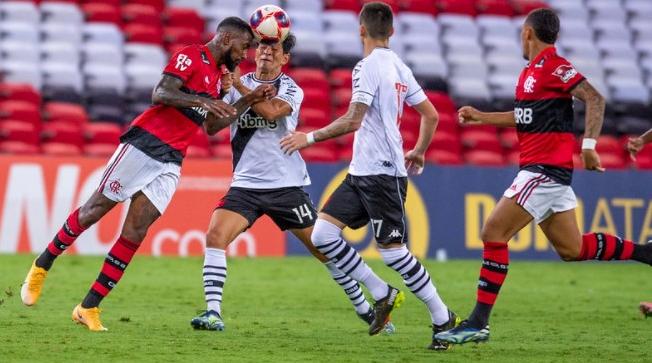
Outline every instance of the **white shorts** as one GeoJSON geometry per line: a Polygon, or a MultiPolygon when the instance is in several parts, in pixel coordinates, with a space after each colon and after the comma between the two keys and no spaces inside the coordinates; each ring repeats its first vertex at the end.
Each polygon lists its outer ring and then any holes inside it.
{"type": "Polygon", "coordinates": [[[533,217],[537,224],[543,221],[553,214],[573,209],[577,207],[577,201],[572,188],[568,185],[561,184],[553,180],[544,174],[521,170],[517,175],[512,184],[504,193],[505,198],[516,198],[516,203],[524,208],[533,217]]]}
{"type": "Polygon", "coordinates": [[[143,192],[161,214],[163,214],[175,191],[180,177],[180,166],[173,163],[164,163],[156,160],[129,144],[120,144],[110,160],[102,177],[98,191],[111,200],[118,202],[122,202],[130,198],[139,191],[143,192]]]}

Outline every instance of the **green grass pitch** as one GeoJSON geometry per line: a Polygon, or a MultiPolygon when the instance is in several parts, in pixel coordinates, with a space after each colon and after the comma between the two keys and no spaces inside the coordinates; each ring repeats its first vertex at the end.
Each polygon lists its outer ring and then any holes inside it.
{"type": "MultiPolygon", "coordinates": [[[[226,332],[193,331],[188,322],[203,305],[200,258],[177,259],[137,256],[129,267],[124,278],[103,304],[103,322],[110,330],[105,333],[92,333],[72,323],[70,317],[72,309],[83,297],[100,269],[102,257],[62,256],[49,274],[40,302],[30,309],[20,303],[19,287],[33,257],[0,255],[0,362],[49,361],[131,362],[135,361],[234,362],[410,362],[428,361],[449,362],[651,362],[650,336],[652,320],[647,321],[636,311],[639,300],[652,300],[652,271],[649,267],[632,263],[573,263],[513,262],[491,322],[491,340],[488,344],[459,346],[442,353],[426,350],[430,338],[429,317],[424,306],[408,291],[406,303],[393,314],[397,335],[368,337],[366,325],[357,318],[344,294],[318,262],[310,257],[294,257],[279,259],[230,259],[223,308],[226,332]]],[[[479,261],[456,261],[441,263],[427,261],[427,266],[446,304],[465,317],[473,306],[479,261]]],[[[372,268],[391,283],[403,287],[399,276],[378,261],[370,261],[372,268]]]]}

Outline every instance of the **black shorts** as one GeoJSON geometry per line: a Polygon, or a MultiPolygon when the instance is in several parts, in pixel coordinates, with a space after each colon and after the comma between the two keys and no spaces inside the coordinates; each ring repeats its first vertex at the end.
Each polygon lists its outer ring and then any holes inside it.
{"type": "Polygon", "coordinates": [[[322,211],[344,223],[350,228],[357,229],[371,222],[375,237],[377,242],[383,244],[396,242],[407,243],[407,226],[405,220],[404,206],[407,189],[407,178],[384,175],[360,176],[353,176],[348,173],[345,179],[329,198],[322,211]]]}
{"type": "Polygon", "coordinates": [[[301,187],[292,187],[273,189],[253,189],[247,188],[231,187],[225,196],[221,199],[216,208],[217,209],[223,208],[240,214],[248,220],[250,227],[259,218],[264,214],[269,216],[281,230],[294,229],[302,229],[310,227],[314,225],[317,218],[317,213],[309,196],[301,187]]]}

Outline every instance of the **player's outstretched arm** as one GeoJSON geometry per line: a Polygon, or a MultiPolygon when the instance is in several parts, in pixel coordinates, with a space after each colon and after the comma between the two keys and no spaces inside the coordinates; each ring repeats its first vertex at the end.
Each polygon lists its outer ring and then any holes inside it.
{"type": "Polygon", "coordinates": [[[153,104],[160,104],[175,107],[201,107],[214,114],[221,117],[226,117],[230,115],[235,115],[235,108],[220,100],[214,100],[204,97],[189,94],[181,91],[184,82],[180,79],[169,75],[164,74],[154,90],[152,96],[152,100],[153,104]]]}
{"type": "Polygon", "coordinates": [[[275,91],[274,87],[270,85],[260,85],[255,89],[244,95],[232,105],[236,110],[235,114],[227,115],[226,118],[211,114],[206,118],[204,125],[206,131],[209,135],[213,135],[228,126],[236,120],[248,109],[254,104],[265,101],[274,96],[275,91]]]}
{"type": "Polygon", "coordinates": [[[281,139],[280,144],[282,149],[286,154],[290,154],[296,151],[304,148],[316,142],[322,141],[353,132],[357,131],[360,127],[365,114],[369,106],[363,103],[356,102],[352,102],[349,106],[347,113],[334,121],[330,124],[318,130],[309,133],[293,132],[281,139]]]}
{"type": "Polygon", "coordinates": [[[602,127],[604,117],[605,103],[605,99],[585,78],[571,91],[571,95],[579,99],[585,103],[586,107],[586,123],[584,137],[582,144],[582,154],[581,154],[585,169],[603,172],[605,169],[601,167],[599,156],[595,150],[596,141],[600,134],[602,127]]]}
{"type": "Polygon", "coordinates": [[[463,106],[458,111],[458,119],[461,124],[472,125],[491,125],[499,127],[516,127],[516,122],[513,111],[503,112],[481,112],[471,106],[463,106]]]}
{"type": "Polygon", "coordinates": [[[635,155],[642,150],[644,146],[652,141],[652,128],[640,136],[631,138],[630,137],[628,141],[627,148],[630,154],[630,158],[635,161],[635,155]]]}

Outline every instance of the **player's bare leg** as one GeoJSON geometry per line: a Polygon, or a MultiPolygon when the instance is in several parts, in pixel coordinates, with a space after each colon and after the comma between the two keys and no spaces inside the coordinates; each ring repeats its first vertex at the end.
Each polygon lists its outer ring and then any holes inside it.
{"type": "Polygon", "coordinates": [[[235,212],[221,208],[214,211],[210,222],[206,237],[206,247],[203,271],[204,292],[207,305],[207,310],[191,320],[191,326],[196,329],[200,329],[221,331],[224,330],[224,325],[221,315],[221,306],[223,289],[227,273],[227,267],[225,251],[228,246],[237,236],[248,228],[249,222],[246,218],[235,212]]]}
{"type": "Polygon", "coordinates": [[[28,306],[34,305],[39,298],[48,272],[57,257],[63,253],[69,246],[73,244],[79,235],[85,230],[97,222],[117,204],[99,192],[95,191],[91,196],[88,201],[69,215],[64,224],[44,251],[36,258],[31,267],[21,288],[21,297],[24,304],[28,306]]]}
{"type": "Polygon", "coordinates": [[[322,212],[315,224],[311,239],[316,248],[340,269],[344,273],[367,287],[375,300],[374,309],[375,318],[369,328],[369,334],[374,335],[380,333],[389,320],[391,312],[395,307],[399,307],[405,297],[401,291],[389,285],[377,276],[362,259],[360,255],[341,238],[342,230],[346,224],[331,216],[322,212]]]}
{"type": "MultiPolygon", "coordinates": [[[[313,256],[323,263],[327,268],[333,279],[344,291],[353,305],[356,312],[359,317],[368,324],[372,324],[375,316],[373,309],[365,297],[364,294],[357,281],[348,276],[343,272],[332,262],[315,247],[311,240],[311,236],[314,228],[310,227],[302,229],[292,229],[290,230],[303,244],[310,252],[313,256]]],[[[384,332],[392,335],[395,331],[395,327],[389,320],[384,328],[384,332]]]]}
{"type": "Polygon", "coordinates": [[[502,197],[492,212],[482,229],[481,236],[484,245],[482,265],[478,285],[476,306],[468,319],[456,328],[437,334],[436,338],[450,343],[461,344],[468,342],[481,342],[489,339],[489,330],[488,323],[490,314],[499,292],[508,272],[509,258],[507,242],[519,231],[532,221],[532,216],[516,202],[515,198],[508,198],[502,197]]]}
{"type": "Polygon", "coordinates": [[[101,302],[111,291],[123,276],[124,272],[146,235],[148,229],[161,215],[159,211],[144,193],[139,192],[132,196],[130,206],[120,236],[109,252],[99,275],[81,304],[77,305],[73,311],[72,320],[85,325],[92,331],[101,331],[106,330],[101,323],[99,316],[100,311],[98,307],[101,302]]]}
{"type": "Polygon", "coordinates": [[[590,232],[582,235],[577,225],[575,209],[557,213],[555,213],[541,223],[540,226],[563,261],[570,261],[600,260],[604,261],[617,260],[633,260],[652,265],[652,244],[641,245],[606,233],[596,233],[590,232]]]}

